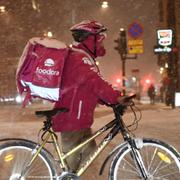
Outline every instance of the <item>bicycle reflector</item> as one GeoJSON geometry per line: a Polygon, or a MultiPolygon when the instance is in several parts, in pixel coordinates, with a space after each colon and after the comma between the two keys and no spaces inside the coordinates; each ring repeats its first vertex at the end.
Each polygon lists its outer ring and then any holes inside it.
{"type": "Polygon", "coordinates": [[[163,153],[162,152],[158,152],[157,154],[161,160],[165,162],[166,163],[171,164],[171,161],[169,157],[163,153]]]}
{"type": "Polygon", "coordinates": [[[5,156],[4,159],[5,162],[8,162],[14,159],[14,155],[13,154],[9,154],[5,156]]]}

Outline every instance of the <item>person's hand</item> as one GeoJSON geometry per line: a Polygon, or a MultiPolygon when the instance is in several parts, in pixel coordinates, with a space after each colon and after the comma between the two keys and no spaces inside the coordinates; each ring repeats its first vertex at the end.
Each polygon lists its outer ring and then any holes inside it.
{"type": "Polygon", "coordinates": [[[125,99],[128,97],[126,96],[119,96],[117,99],[117,100],[119,104],[123,104],[128,101],[125,99]]]}
{"type": "Polygon", "coordinates": [[[117,99],[118,103],[124,105],[129,106],[127,105],[131,105],[132,101],[130,97],[129,99],[129,96],[119,96],[117,99]]]}

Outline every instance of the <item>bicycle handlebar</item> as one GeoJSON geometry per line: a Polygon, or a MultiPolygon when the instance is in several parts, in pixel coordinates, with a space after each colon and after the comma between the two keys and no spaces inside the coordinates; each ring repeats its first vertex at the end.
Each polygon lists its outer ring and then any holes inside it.
{"type": "Polygon", "coordinates": [[[134,105],[134,102],[131,100],[136,97],[136,94],[133,94],[133,95],[125,97],[124,98],[124,103],[112,105],[110,106],[112,107],[115,114],[115,115],[118,114],[123,115],[128,106],[130,106],[134,105]]]}
{"type": "Polygon", "coordinates": [[[133,95],[125,97],[125,99],[127,102],[131,100],[136,97],[136,94],[133,94],[133,95]]]}

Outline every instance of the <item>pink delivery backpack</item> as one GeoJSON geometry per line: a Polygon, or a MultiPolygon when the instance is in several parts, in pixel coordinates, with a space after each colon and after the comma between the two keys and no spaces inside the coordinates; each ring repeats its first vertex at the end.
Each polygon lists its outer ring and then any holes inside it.
{"type": "Polygon", "coordinates": [[[55,102],[59,100],[60,96],[60,92],[63,70],[65,63],[65,61],[68,55],[69,48],[62,42],[55,39],[49,38],[42,38],[36,37],[29,40],[24,50],[19,62],[16,75],[17,85],[20,95],[24,92],[26,93],[25,100],[24,98],[23,106],[25,106],[29,100],[33,97],[37,97],[55,102]]]}

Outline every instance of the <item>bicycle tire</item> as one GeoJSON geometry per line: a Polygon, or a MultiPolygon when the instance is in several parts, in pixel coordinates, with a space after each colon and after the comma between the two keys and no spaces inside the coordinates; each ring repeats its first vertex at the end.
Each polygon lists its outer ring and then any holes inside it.
{"type": "MultiPolygon", "coordinates": [[[[141,155],[144,164],[149,176],[149,179],[158,180],[179,180],[180,174],[180,157],[178,152],[171,146],[161,141],[153,139],[143,139],[143,146],[139,151],[141,155]]],[[[120,149],[118,153],[114,156],[113,160],[112,160],[109,172],[109,180],[137,180],[142,179],[136,167],[135,163],[131,157],[130,153],[131,151],[130,147],[127,143],[124,147],[120,149]]]]}
{"type": "Polygon", "coordinates": [[[3,180],[33,180],[40,180],[44,179],[49,180],[55,180],[56,178],[56,172],[51,159],[50,156],[45,149],[42,149],[24,176],[20,178],[20,175],[23,169],[27,166],[29,162],[32,157],[33,151],[37,145],[38,144],[27,141],[23,140],[24,141],[19,141],[7,142],[1,145],[0,146],[0,179],[3,180]]]}

